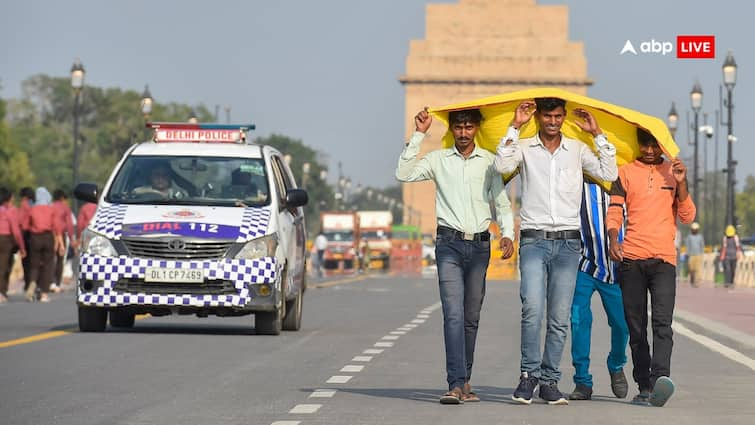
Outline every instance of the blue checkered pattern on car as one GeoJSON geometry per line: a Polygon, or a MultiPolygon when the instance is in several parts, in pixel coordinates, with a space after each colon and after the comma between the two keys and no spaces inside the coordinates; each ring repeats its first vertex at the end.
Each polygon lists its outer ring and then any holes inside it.
{"type": "Polygon", "coordinates": [[[272,283],[276,280],[277,266],[275,258],[267,257],[252,260],[236,259],[181,261],[122,257],[106,257],[84,254],[80,258],[80,278],[105,282],[93,293],[79,294],[78,301],[85,305],[107,306],[140,305],[192,306],[207,307],[242,307],[250,301],[252,295],[248,285],[256,283],[272,283]],[[151,294],[118,292],[113,289],[120,278],[144,278],[148,267],[191,269],[201,269],[208,280],[231,280],[238,293],[234,295],[151,294]]]}
{"type": "Polygon", "coordinates": [[[243,214],[242,221],[239,231],[237,242],[246,242],[265,235],[268,225],[270,217],[270,208],[246,208],[243,214]]]}
{"type": "Polygon", "coordinates": [[[93,222],[93,228],[97,233],[101,234],[110,239],[120,239],[123,225],[123,221],[128,207],[126,205],[118,204],[111,204],[113,205],[101,206],[97,209],[93,222]]]}

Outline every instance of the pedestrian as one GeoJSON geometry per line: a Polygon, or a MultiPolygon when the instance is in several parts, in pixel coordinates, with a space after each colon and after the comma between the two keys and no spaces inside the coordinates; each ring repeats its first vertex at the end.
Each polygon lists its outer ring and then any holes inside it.
{"type": "Polygon", "coordinates": [[[724,274],[724,284],[727,289],[734,284],[735,275],[736,273],[737,261],[743,259],[743,250],[735,228],[733,225],[728,225],[725,230],[725,233],[722,241],[719,258],[720,262],[723,264],[724,274]]]}
{"type": "Polygon", "coordinates": [[[584,172],[600,180],[613,181],[617,176],[616,149],[606,138],[593,115],[580,107],[575,109],[576,123],[582,130],[591,135],[598,151],[598,156],[584,143],[564,136],[560,130],[566,118],[566,101],[558,98],[539,98],[534,101],[525,101],[517,106],[512,123],[497,149],[495,164],[497,171],[506,174],[521,169],[522,193],[520,244],[519,250],[521,277],[520,296],[522,304],[520,381],[512,397],[517,402],[530,405],[535,388],[539,386],[539,397],[551,404],[569,404],[558,388],[561,373],[559,366],[566,340],[581,251],[580,210],[584,172]],[[519,140],[519,129],[534,116],[537,122],[538,132],[534,137],[519,140]],[[545,349],[541,352],[541,321],[547,310],[545,349]]]}
{"type": "Polygon", "coordinates": [[[28,291],[31,282],[30,279],[30,256],[28,255],[28,251],[30,248],[30,211],[35,201],[35,191],[30,187],[24,187],[20,189],[19,195],[20,201],[18,211],[18,216],[24,242],[24,244],[27,249],[27,256],[22,259],[22,264],[24,279],[24,291],[28,291]]]}
{"type": "Polygon", "coordinates": [[[26,258],[26,250],[17,214],[12,206],[13,202],[13,193],[4,187],[0,187],[0,304],[7,304],[7,294],[11,269],[13,265],[14,252],[17,250],[22,258],[26,258]]]}
{"type": "Polygon", "coordinates": [[[91,220],[94,216],[97,208],[97,204],[89,202],[86,202],[80,207],[78,216],[76,222],[76,234],[77,246],[81,245],[80,244],[81,238],[83,232],[88,226],[91,220]]]}
{"type": "Polygon", "coordinates": [[[413,182],[431,180],[435,183],[437,225],[436,254],[439,290],[443,314],[443,325],[448,391],[440,399],[441,404],[456,404],[479,401],[470,384],[479,321],[486,285],[486,273],[490,257],[490,224],[495,220],[501,230],[502,237],[498,243],[505,259],[513,255],[513,220],[510,203],[501,177],[493,167],[494,155],[475,145],[474,140],[483,117],[478,108],[450,112],[448,117],[449,127],[454,139],[454,147],[432,151],[419,159],[420,146],[432,122],[432,118],[424,108],[415,115],[415,131],[401,153],[395,175],[400,182],[413,182]]]}
{"type": "Polygon", "coordinates": [[[30,285],[26,292],[27,301],[50,302],[48,293],[53,279],[55,255],[61,255],[63,251],[62,234],[63,229],[58,227],[55,208],[51,204],[51,195],[45,187],[38,187],[35,193],[36,202],[30,211],[30,245],[29,249],[30,261],[30,285]],[[35,291],[38,287],[40,293],[38,299],[35,291]]]}
{"type": "Polygon", "coordinates": [[[69,245],[73,246],[76,240],[75,237],[73,220],[71,208],[68,203],[68,198],[65,192],[61,189],[57,189],[53,191],[53,207],[55,210],[56,228],[63,229],[62,235],[64,246],[62,253],[57,254],[55,258],[55,267],[53,279],[50,290],[54,293],[59,293],[62,289],[63,283],[62,278],[69,245]]]}
{"type": "Polygon", "coordinates": [[[629,329],[631,350],[634,368],[633,377],[639,388],[639,394],[633,399],[633,403],[663,406],[674,392],[674,385],[670,377],[673,332],[671,328],[675,299],[676,266],[675,237],[678,218],[687,225],[694,220],[696,209],[688,191],[686,167],[680,159],[665,160],[657,139],[644,130],[638,128],[637,133],[640,155],[636,160],[619,168],[619,179],[612,185],[608,221],[611,259],[621,262],[618,277],[621,286],[626,320],[629,329]],[[653,339],[652,356],[647,338],[647,315],[648,291],[651,296],[651,318],[653,339]],[[619,230],[624,223],[624,211],[626,211],[626,233],[623,242],[618,241],[619,230]]]}
{"type": "Polygon", "coordinates": [[[691,232],[686,239],[686,256],[687,254],[689,280],[691,287],[698,287],[698,280],[701,276],[702,268],[702,259],[704,251],[704,242],[703,235],[699,233],[700,227],[699,223],[693,222],[690,227],[691,232]]]}
{"type": "Polygon", "coordinates": [[[328,240],[322,230],[321,230],[316,237],[314,241],[314,245],[317,253],[317,272],[318,278],[323,278],[324,274],[324,257],[325,251],[328,246],[328,240]]]}
{"type": "MultiPolygon", "coordinates": [[[[612,392],[618,398],[625,398],[629,388],[623,368],[627,361],[626,351],[628,340],[628,330],[624,315],[621,289],[616,280],[616,265],[609,257],[609,244],[606,223],[606,216],[611,197],[597,184],[591,181],[584,181],[582,204],[580,209],[582,250],[571,312],[571,326],[572,342],[571,346],[572,362],[575,369],[574,379],[575,388],[569,396],[569,400],[590,400],[593,393],[593,383],[592,376],[589,372],[592,322],[591,300],[594,293],[598,292],[607,318],[611,333],[610,346],[607,362],[612,392]]],[[[620,231],[619,240],[624,236],[620,231]]]]}

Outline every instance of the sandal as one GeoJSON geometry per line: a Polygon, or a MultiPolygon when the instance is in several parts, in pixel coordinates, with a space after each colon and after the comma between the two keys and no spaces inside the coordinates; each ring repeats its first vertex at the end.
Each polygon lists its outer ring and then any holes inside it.
{"type": "Polygon", "coordinates": [[[480,399],[475,392],[472,391],[471,386],[469,383],[465,383],[463,389],[463,400],[466,402],[480,402],[480,399]]]}
{"type": "Polygon", "coordinates": [[[464,403],[464,395],[460,387],[455,387],[440,397],[440,403],[443,404],[456,405],[464,403]]]}

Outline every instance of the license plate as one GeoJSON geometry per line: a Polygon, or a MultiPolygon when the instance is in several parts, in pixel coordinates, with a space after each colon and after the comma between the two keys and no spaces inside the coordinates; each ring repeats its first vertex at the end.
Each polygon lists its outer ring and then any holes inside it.
{"type": "Polygon", "coordinates": [[[150,282],[191,283],[201,283],[204,281],[203,270],[199,269],[159,268],[146,268],[145,282],[150,282]]]}

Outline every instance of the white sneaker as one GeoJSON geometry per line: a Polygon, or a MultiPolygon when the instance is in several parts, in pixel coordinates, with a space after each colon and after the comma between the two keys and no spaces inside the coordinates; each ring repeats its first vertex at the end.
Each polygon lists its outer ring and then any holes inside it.
{"type": "Polygon", "coordinates": [[[46,293],[41,293],[40,297],[39,298],[39,302],[44,303],[48,303],[51,301],[48,294],[46,293]]]}
{"type": "Polygon", "coordinates": [[[50,288],[50,292],[55,293],[60,293],[62,290],[59,285],[55,284],[52,284],[50,288]]]}

